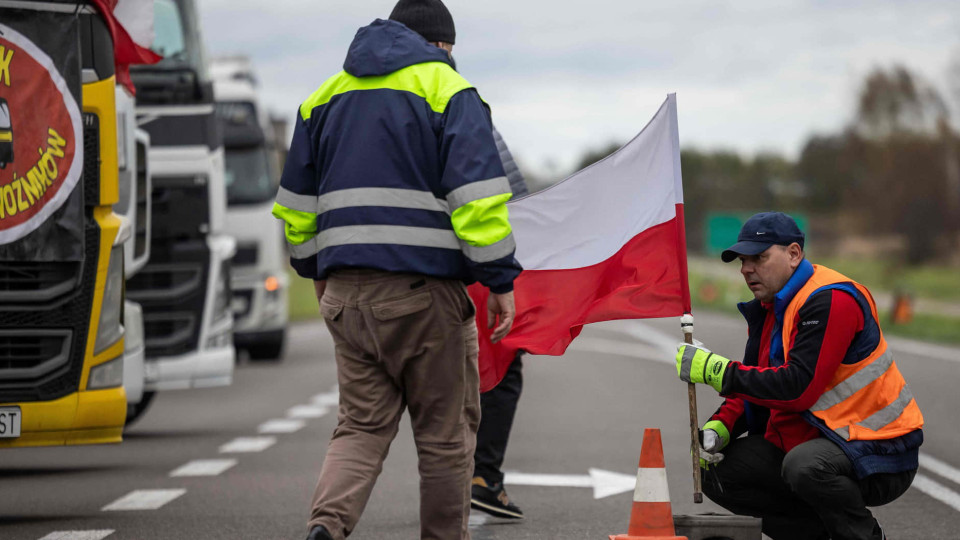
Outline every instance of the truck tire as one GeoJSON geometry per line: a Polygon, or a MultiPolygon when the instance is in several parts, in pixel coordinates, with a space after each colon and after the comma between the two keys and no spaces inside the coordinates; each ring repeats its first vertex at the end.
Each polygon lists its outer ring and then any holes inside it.
{"type": "Polygon", "coordinates": [[[285,337],[285,331],[282,330],[277,332],[271,332],[265,335],[263,339],[259,340],[248,345],[246,347],[250,360],[255,361],[281,361],[285,337]]]}
{"type": "Polygon", "coordinates": [[[140,402],[136,404],[128,404],[125,428],[128,427],[140,418],[141,418],[151,403],[156,393],[152,391],[145,391],[140,402]]]}

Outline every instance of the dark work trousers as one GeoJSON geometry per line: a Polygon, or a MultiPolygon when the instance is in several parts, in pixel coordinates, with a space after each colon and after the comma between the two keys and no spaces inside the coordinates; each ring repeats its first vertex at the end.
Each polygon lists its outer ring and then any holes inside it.
{"type": "Polygon", "coordinates": [[[490,486],[503,482],[502,465],[517,406],[522,389],[522,353],[518,353],[499,384],[491,390],[480,395],[481,417],[474,456],[474,475],[483,477],[490,486]]]}
{"type": "Polygon", "coordinates": [[[751,436],[734,440],[723,452],[724,460],[703,474],[703,492],[713,501],[735,514],[748,515],[762,518],[764,533],[775,540],[881,540],[881,532],[867,506],[879,506],[893,501],[909,488],[917,470],[893,474],[875,474],[861,480],[856,479],[851,462],[837,445],[822,437],[800,444],[785,455],[780,449],[760,436],[751,436]]]}

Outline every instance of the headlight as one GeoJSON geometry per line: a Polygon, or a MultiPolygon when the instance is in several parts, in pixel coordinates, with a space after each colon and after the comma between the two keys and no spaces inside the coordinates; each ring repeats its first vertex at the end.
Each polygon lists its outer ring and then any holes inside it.
{"type": "Polygon", "coordinates": [[[123,355],[96,366],[91,369],[87,384],[87,390],[93,390],[117,387],[122,385],[123,381],[123,355]]]}
{"type": "Polygon", "coordinates": [[[113,246],[110,254],[108,268],[95,344],[95,355],[113,344],[123,336],[122,320],[123,290],[124,286],[123,245],[113,246]]]}

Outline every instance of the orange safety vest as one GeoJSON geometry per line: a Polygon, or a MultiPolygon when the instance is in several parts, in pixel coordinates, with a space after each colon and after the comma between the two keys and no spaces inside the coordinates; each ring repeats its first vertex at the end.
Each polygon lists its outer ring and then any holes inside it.
{"type": "Polygon", "coordinates": [[[877,310],[874,300],[866,288],[838,272],[819,265],[813,265],[814,273],[792,299],[785,311],[782,329],[782,341],[784,345],[784,358],[788,359],[790,338],[797,324],[798,312],[812,294],[823,289],[838,289],[852,293],[864,312],[865,320],[876,325],[875,347],[871,342],[856,363],[840,365],[824,392],[808,411],[825,423],[828,428],[847,441],[863,441],[892,439],[922,428],[923,418],[920,410],[896,364],[879,327],[877,310]]]}

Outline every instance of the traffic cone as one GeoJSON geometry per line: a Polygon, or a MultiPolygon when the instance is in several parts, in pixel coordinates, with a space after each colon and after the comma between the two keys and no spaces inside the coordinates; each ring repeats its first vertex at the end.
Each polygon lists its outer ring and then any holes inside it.
{"type": "Polygon", "coordinates": [[[636,486],[627,535],[609,536],[609,540],[687,540],[687,537],[676,536],[674,525],[662,448],[660,429],[645,429],[639,462],[636,486]]]}

